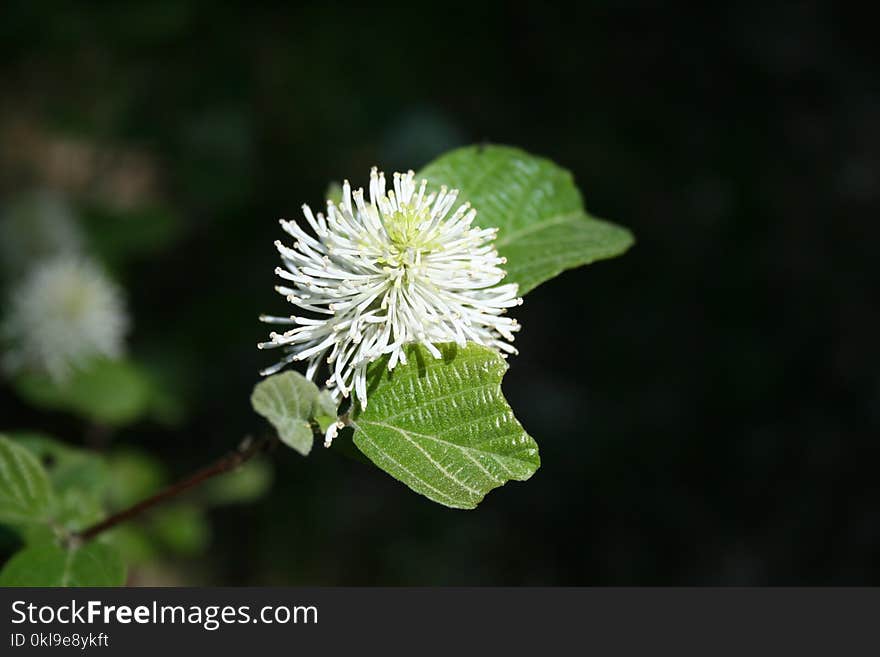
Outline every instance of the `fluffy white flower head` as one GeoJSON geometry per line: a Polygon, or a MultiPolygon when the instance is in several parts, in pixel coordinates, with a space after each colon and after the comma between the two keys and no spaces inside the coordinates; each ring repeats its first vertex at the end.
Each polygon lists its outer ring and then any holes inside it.
{"type": "Polygon", "coordinates": [[[261,317],[263,322],[294,326],[284,333],[271,332],[269,341],[258,345],[263,349],[282,347],[288,352],[277,364],[261,372],[270,375],[293,361],[308,361],[307,377],[312,380],[321,364],[326,362],[330,373],[326,385],[337,400],[353,391],[364,408],[367,402],[366,370],[370,363],[387,354],[389,370],[406,361],[404,346],[419,342],[436,358],[441,358],[435,343],[454,342],[463,347],[469,341],[497,349],[504,354],[517,352],[511,345],[519,323],[505,315],[508,308],[521,304],[517,284],[500,284],[506,273],[501,267],[505,262],[492,243],[498,230],[473,227],[476,211],[466,202],[453,211],[458,192],[444,187],[437,193],[426,193],[427,180],[416,184],[413,172],[393,175],[393,189],[386,190],[385,175],[372,168],[367,202],[363,189],[353,190],[345,180],[340,204],[328,201],[326,216],[303,205],[303,214],[314,235],[309,235],[298,223],[281,220],[282,228],[296,240],[291,248],[276,241],[284,266],[275,272],[289,284],[275,288],[307,316],[261,317]]]}
{"type": "Polygon", "coordinates": [[[13,291],[3,329],[9,348],[4,357],[4,364],[10,372],[22,369],[45,372],[56,381],[63,381],[75,369],[96,356],[116,357],[123,351],[123,339],[129,324],[121,292],[96,265],[82,258],[63,257],[36,264],[13,291]]]}

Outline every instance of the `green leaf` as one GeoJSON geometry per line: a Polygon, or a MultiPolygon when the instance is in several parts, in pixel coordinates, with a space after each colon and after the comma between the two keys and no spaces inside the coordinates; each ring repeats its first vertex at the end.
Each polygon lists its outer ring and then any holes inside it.
{"type": "Polygon", "coordinates": [[[439,345],[443,359],[435,360],[423,346],[410,346],[407,351],[407,365],[399,365],[391,372],[387,371],[385,358],[377,361],[368,373],[368,407],[354,418],[354,442],[376,465],[429,499],[450,507],[467,509],[474,508],[488,492],[510,480],[527,480],[540,465],[537,445],[515,418],[501,391],[501,380],[507,368],[506,362],[493,350],[472,343],[462,350],[451,344],[439,345]]]}
{"type": "Polygon", "coordinates": [[[624,228],[589,216],[584,210],[581,196],[570,172],[549,161],[512,147],[488,145],[466,147],[450,151],[426,166],[418,176],[427,179],[431,188],[436,189],[443,185],[460,190],[459,201],[470,201],[477,212],[476,224],[484,228],[497,227],[499,231],[495,243],[501,256],[507,257],[507,281],[518,283],[522,295],[565,270],[622,254],[633,244],[632,234],[624,228]]]}
{"type": "Polygon", "coordinates": [[[304,456],[309,454],[313,443],[313,432],[310,421],[319,392],[317,386],[302,375],[293,371],[286,371],[269,377],[256,385],[251,397],[251,402],[255,411],[270,421],[277,431],[281,440],[304,456]]]}
{"type": "Polygon", "coordinates": [[[22,586],[37,587],[120,586],[125,583],[126,569],[117,552],[113,547],[102,543],[90,543],[76,549],[66,550],[52,543],[30,546],[15,554],[5,565],[0,573],[0,586],[22,586]]]}
{"type": "Polygon", "coordinates": [[[105,517],[105,510],[97,495],[87,490],[78,488],[70,488],[55,493],[51,511],[51,524],[32,524],[22,528],[20,534],[25,543],[32,544],[47,542],[55,539],[59,532],[68,531],[79,531],[99,521],[105,517]]]}
{"type": "Polygon", "coordinates": [[[109,473],[107,465],[103,458],[94,452],[70,446],[43,434],[32,432],[11,432],[7,434],[17,443],[28,449],[43,465],[49,476],[54,490],[60,492],[69,489],[84,490],[97,495],[102,494],[108,485],[109,473]]]}
{"type": "Polygon", "coordinates": [[[18,393],[29,403],[42,408],[72,412],[99,423],[115,426],[120,426],[133,422],[149,411],[153,397],[150,378],[137,366],[130,361],[99,359],[74,373],[72,378],[62,383],[56,383],[46,376],[34,373],[24,374],[15,379],[14,384],[18,393]]]}
{"type": "Polygon", "coordinates": [[[5,436],[0,435],[0,522],[22,524],[45,522],[51,509],[52,499],[51,485],[47,473],[31,452],[24,447],[15,443],[5,436]]]}
{"type": "Polygon", "coordinates": [[[22,540],[30,544],[53,540],[58,530],[79,530],[101,519],[105,515],[101,501],[110,480],[108,466],[101,457],[86,450],[73,447],[36,432],[10,432],[10,436],[16,444],[28,450],[42,466],[49,478],[50,487],[53,491],[50,507],[44,515],[42,523],[31,523],[19,528],[22,540]]]}

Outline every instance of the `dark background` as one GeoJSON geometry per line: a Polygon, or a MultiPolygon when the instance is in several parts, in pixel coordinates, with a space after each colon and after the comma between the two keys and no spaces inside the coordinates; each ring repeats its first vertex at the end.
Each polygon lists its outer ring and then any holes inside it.
{"type": "MultiPolygon", "coordinates": [[[[533,291],[516,313],[523,326],[504,389],[519,418],[540,445],[543,465],[532,480],[496,489],[475,512],[452,511],[428,502],[377,470],[319,448],[306,460],[287,449],[274,454],[275,484],[261,501],[211,512],[212,541],[204,553],[173,563],[173,584],[880,584],[880,492],[877,487],[880,372],[877,247],[880,200],[880,96],[875,23],[835,2],[711,3],[709,7],[652,2],[588,2],[566,8],[540,3],[411,4],[395,8],[325,4],[256,9],[251,3],[117,2],[98,10],[77,2],[12,1],[0,9],[0,95],[6,194],[30,180],[64,188],[79,199],[118,198],[132,205],[160,200],[179,222],[174,239],[115,268],[128,293],[134,319],[131,352],[173,362],[187,415],[174,429],[142,421],[112,439],[148,448],[180,476],[265,426],[248,405],[250,391],[268,358],[254,347],[267,330],[255,320],[261,312],[284,313],[284,303],[273,291],[279,216],[296,217],[301,202],[319,205],[329,180],[364,181],[370,166],[416,169],[451,146],[484,141],[514,144],[572,169],[591,213],[631,227],[638,243],[626,256],[567,273],[533,291]],[[42,165],[26,144],[62,138],[125,154],[91,173],[42,165]]],[[[40,426],[77,442],[72,418],[36,412],[0,388],[3,425],[40,426]]]]}

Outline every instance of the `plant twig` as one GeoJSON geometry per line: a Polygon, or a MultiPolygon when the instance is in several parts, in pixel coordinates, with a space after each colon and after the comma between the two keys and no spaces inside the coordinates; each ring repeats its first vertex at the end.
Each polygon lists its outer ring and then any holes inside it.
{"type": "Polygon", "coordinates": [[[256,455],[267,450],[279,441],[277,436],[273,435],[255,440],[248,438],[234,451],[214,463],[199,470],[188,477],[165,488],[154,495],[110,516],[86,529],[71,535],[69,540],[71,544],[81,544],[94,538],[101,533],[137,516],[154,507],[216,476],[235,469],[256,455]]]}

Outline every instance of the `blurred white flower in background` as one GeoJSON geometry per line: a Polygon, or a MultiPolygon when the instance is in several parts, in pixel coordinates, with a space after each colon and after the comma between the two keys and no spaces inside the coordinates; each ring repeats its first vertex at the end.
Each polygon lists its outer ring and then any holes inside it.
{"type": "Polygon", "coordinates": [[[122,292],[95,263],[82,257],[63,256],[37,263],[26,276],[12,288],[0,333],[7,345],[2,364],[10,373],[22,370],[44,372],[57,382],[65,380],[76,369],[97,356],[116,357],[123,353],[125,336],[129,323],[122,292]]]}
{"type": "Polygon", "coordinates": [[[47,190],[38,190],[20,196],[4,203],[0,212],[0,261],[6,274],[13,278],[24,275],[34,263],[65,254],[78,254],[82,251],[84,240],[71,207],[61,196],[47,190]]]}

